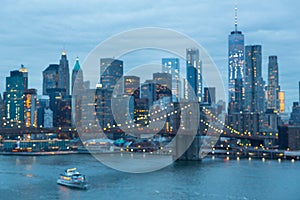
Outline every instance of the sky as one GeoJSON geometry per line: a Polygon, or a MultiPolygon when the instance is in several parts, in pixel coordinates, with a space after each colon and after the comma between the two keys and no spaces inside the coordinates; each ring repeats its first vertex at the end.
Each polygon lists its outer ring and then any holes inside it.
{"type": "MultiPolygon", "coordinates": [[[[118,0],[81,1],[73,0],[60,1],[56,0],[49,0],[41,1],[37,0],[17,1],[5,0],[1,2],[0,19],[0,92],[5,91],[5,79],[11,70],[19,69],[21,64],[25,65],[29,72],[29,87],[38,89],[38,93],[41,94],[42,82],[42,71],[51,63],[58,63],[62,50],[66,50],[69,61],[70,69],[72,69],[77,55],[82,63],[88,55],[97,45],[113,35],[136,28],[151,27],[158,27],[170,29],[180,32],[192,38],[204,47],[211,57],[222,75],[223,81],[227,87],[227,72],[228,35],[234,28],[234,7],[236,0],[189,0],[185,1],[173,0],[154,1],[146,0],[128,0],[124,1],[118,0]]],[[[268,55],[278,55],[281,90],[286,91],[286,108],[289,112],[292,102],[299,100],[298,85],[300,70],[300,14],[299,10],[300,2],[296,0],[285,1],[279,0],[268,1],[254,0],[238,1],[238,29],[245,33],[245,45],[261,44],[263,51],[263,75],[266,82],[268,55]]],[[[124,63],[125,67],[132,65],[134,63],[124,63]]]]}

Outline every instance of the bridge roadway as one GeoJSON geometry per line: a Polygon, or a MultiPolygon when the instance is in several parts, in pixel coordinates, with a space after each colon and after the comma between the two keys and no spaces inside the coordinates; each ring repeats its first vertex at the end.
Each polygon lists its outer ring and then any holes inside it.
{"type": "Polygon", "coordinates": [[[25,127],[23,128],[0,128],[0,135],[3,136],[17,136],[25,134],[45,134],[54,133],[59,134],[64,137],[70,137],[72,138],[77,136],[78,135],[76,129],[72,128],[32,128],[25,127]]]}
{"type": "MultiPolygon", "coordinates": [[[[5,136],[16,136],[26,134],[44,134],[53,133],[60,134],[60,136],[73,138],[78,136],[78,134],[75,128],[67,128],[61,127],[63,128],[0,128],[0,135],[5,136]]],[[[225,132],[219,135],[219,133],[213,134],[214,135],[222,137],[234,138],[239,139],[246,139],[254,141],[264,141],[265,139],[274,140],[278,139],[278,137],[274,136],[254,135],[248,136],[250,135],[245,134],[225,133],[225,132]]],[[[111,129],[111,133],[115,132],[111,129]]],[[[169,136],[169,133],[164,134],[169,136]]]]}

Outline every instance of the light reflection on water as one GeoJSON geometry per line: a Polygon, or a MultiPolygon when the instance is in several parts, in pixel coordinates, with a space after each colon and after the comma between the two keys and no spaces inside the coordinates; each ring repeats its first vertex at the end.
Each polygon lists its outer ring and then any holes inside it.
{"type": "Polygon", "coordinates": [[[87,155],[65,155],[61,156],[42,156],[34,157],[26,156],[22,157],[18,156],[0,156],[0,199],[38,199],[62,199],[66,200],[77,199],[299,199],[300,162],[270,160],[259,160],[237,159],[226,160],[215,158],[213,161],[210,157],[201,162],[177,162],[162,170],[154,172],[142,174],[132,174],[120,172],[109,168],[101,164],[91,156],[87,155]],[[81,172],[87,175],[90,187],[87,191],[74,189],[55,184],[59,174],[69,167],[76,167],[81,172]]]}

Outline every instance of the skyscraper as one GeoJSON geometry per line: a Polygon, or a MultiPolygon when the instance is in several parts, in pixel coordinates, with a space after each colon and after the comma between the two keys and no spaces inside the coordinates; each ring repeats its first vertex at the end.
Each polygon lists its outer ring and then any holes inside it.
{"type": "Polygon", "coordinates": [[[28,72],[27,67],[26,69],[22,63],[20,70],[19,70],[23,75],[23,82],[24,90],[28,89],[28,72]]]}
{"type": "Polygon", "coordinates": [[[50,64],[43,72],[43,95],[48,95],[47,89],[53,89],[58,88],[58,73],[59,65],[57,64],[50,64]]]}
{"type": "MultiPolygon", "coordinates": [[[[114,89],[118,81],[123,75],[123,61],[115,59],[109,58],[101,58],[100,61],[100,83],[102,88],[105,89],[114,89]]],[[[122,85],[118,85],[120,92],[123,91],[121,87],[122,87],[122,85]]]]}
{"type": "Polygon", "coordinates": [[[66,90],[66,94],[64,95],[69,95],[70,93],[70,80],[69,67],[66,53],[67,52],[63,51],[61,57],[59,65],[58,74],[58,88],[61,88],[66,90]]]}
{"type": "MultiPolygon", "coordinates": [[[[235,7],[235,30],[231,32],[229,36],[228,37],[228,88],[229,92],[228,94],[229,102],[231,101],[235,101],[235,95],[236,81],[239,80],[244,81],[244,36],[241,31],[238,31],[237,24],[237,7],[235,7]]],[[[238,89],[241,90],[243,89],[238,89]]]]}
{"type": "Polygon", "coordinates": [[[209,104],[210,105],[215,104],[216,102],[216,88],[214,87],[205,87],[204,90],[204,97],[203,102],[205,102],[209,104]]]}
{"type": "Polygon", "coordinates": [[[73,93],[74,87],[75,82],[76,84],[76,89],[80,89],[79,90],[82,88],[83,90],[83,73],[81,68],[80,67],[79,59],[77,56],[74,67],[72,71],[72,76],[71,91],[73,95],[74,91],[73,93]]]}
{"type": "Polygon", "coordinates": [[[25,126],[28,127],[36,127],[37,125],[37,113],[36,108],[37,94],[37,90],[35,89],[26,89],[24,95],[24,114],[25,126]]]}
{"type": "Polygon", "coordinates": [[[162,58],[162,72],[164,73],[168,73],[172,75],[172,88],[170,88],[172,91],[172,100],[173,102],[177,102],[180,97],[180,90],[181,86],[180,81],[180,63],[178,58],[162,58]]]}
{"type": "Polygon", "coordinates": [[[10,72],[10,76],[6,78],[6,99],[5,97],[6,114],[7,126],[13,127],[15,125],[22,125],[24,122],[24,94],[25,90],[24,85],[24,73],[20,72],[19,70],[15,70],[10,72]]]}
{"type": "Polygon", "coordinates": [[[140,77],[134,76],[124,76],[124,94],[126,95],[130,95],[128,96],[132,95],[136,98],[139,98],[140,96],[140,77]]]}
{"type": "MultiPolygon", "coordinates": [[[[186,48],[186,57],[187,77],[187,81],[195,94],[199,102],[202,100],[202,63],[200,59],[199,50],[199,49],[192,48],[188,48],[187,50],[186,48]]],[[[191,95],[187,94],[189,95],[184,95],[189,97],[191,97],[191,95]]],[[[190,93],[192,91],[187,91],[187,93],[190,93]]]]}
{"type": "Polygon", "coordinates": [[[83,73],[80,67],[79,60],[79,59],[77,56],[72,72],[71,93],[72,91],[72,126],[81,126],[82,116],[82,112],[84,105],[81,104],[83,104],[82,99],[85,94],[83,77],[83,73]]]}
{"type": "Polygon", "coordinates": [[[165,98],[166,103],[167,102],[171,101],[172,89],[171,91],[172,85],[172,75],[168,73],[153,73],[153,80],[155,84],[156,90],[156,95],[155,100],[159,100],[160,99],[165,98]]]}
{"type": "Polygon", "coordinates": [[[279,81],[278,72],[278,67],[277,56],[269,56],[268,73],[268,77],[267,98],[268,96],[267,103],[267,108],[270,109],[279,110],[279,95],[278,95],[280,91],[279,81]]]}
{"type": "Polygon", "coordinates": [[[265,102],[264,87],[264,82],[262,76],[262,49],[261,45],[250,45],[245,47],[246,56],[245,57],[245,84],[244,82],[245,89],[245,96],[244,107],[245,111],[261,113],[265,111],[265,105],[264,100],[265,102]]]}
{"type": "Polygon", "coordinates": [[[149,80],[147,81],[146,82],[141,84],[141,98],[148,99],[148,103],[149,105],[153,105],[153,102],[157,99],[155,98],[156,88],[156,84],[152,81],[149,80]]]}
{"type": "Polygon", "coordinates": [[[123,76],[123,61],[110,58],[101,58],[100,61],[100,83],[95,92],[95,100],[96,106],[95,108],[96,112],[96,116],[99,122],[99,125],[103,128],[109,128],[116,124],[112,111],[111,103],[113,97],[113,93],[116,88],[117,94],[121,95],[123,92],[123,82],[118,82],[123,76]]]}

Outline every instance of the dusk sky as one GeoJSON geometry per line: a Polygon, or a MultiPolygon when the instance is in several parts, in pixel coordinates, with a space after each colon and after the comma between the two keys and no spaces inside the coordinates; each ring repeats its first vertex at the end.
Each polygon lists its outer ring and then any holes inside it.
{"type": "MultiPolygon", "coordinates": [[[[223,81],[227,87],[227,71],[228,35],[234,28],[234,0],[221,1],[217,0],[190,0],[186,1],[172,0],[157,1],[143,0],[128,0],[124,1],[116,0],[84,1],[40,1],[36,0],[18,1],[1,1],[0,16],[0,88],[1,94],[5,89],[5,77],[9,75],[9,71],[19,68],[22,63],[29,69],[29,86],[38,89],[38,93],[41,94],[42,78],[42,71],[51,63],[58,63],[62,50],[66,49],[71,71],[78,55],[82,63],[90,51],[101,42],[115,34],[135,28],[154,27],[173,29],[191,37],[204,47],[212,58],[223,75],[223,81]]],[[[263,71],[266,82],[268,55],[278,55],[281,90],[286,91],[286,109],[290,112],[291,103],[298,100],[298,85],[300,70],[300,24],[299,1],[286,1],[276,0],[272,1],[244,0],[238,2],[238,29],[245,33],[245,45],[256,44],[261,44],[263,51],[263,71]]],[[[124,63],[125,67],[131,63],[124,63]]],[[[158,62],[162,59],[158,57],[158,62]]]]}

